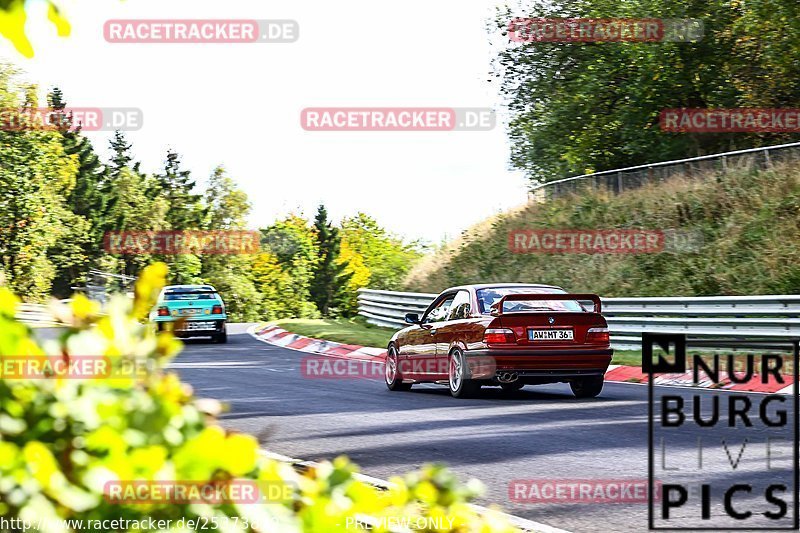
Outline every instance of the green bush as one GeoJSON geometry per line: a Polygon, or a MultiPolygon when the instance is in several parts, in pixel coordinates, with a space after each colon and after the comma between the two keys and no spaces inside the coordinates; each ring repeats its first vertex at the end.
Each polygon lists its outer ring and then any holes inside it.
{"type": "Polygon", "coordinates": [[[222,531],[336,531],[353,530],[353,517],[450,517],[453,526],[440,531],[514,531],[496,512],[481,518],[465,503],[477,493],[474,485],[460,486],[450,472],[433,465],[395,481],[396,487],[384,492],[354,479],[355,466],[342,457],[301,474],[286,464],[263,457],[253,436],[226,431],[214,421],[222,406],[213,401],[194,399],[191,388],[163,368],[180,350],[181,344],[168,333],[158,333],[142,321],[166,277],[166,266],[159,264],[147,268],[137,283],[134,302],[121,298],[112,301],[102,316],[95,304],[78,295],[69,306],[54,303],[53,312],[66,326],[57,340],[37,342],[27,326],[15,320],[16,297],[0,287],[0,359],[4,373],[0,385],[0,515],[3,519],[50,520],[50,531],[78,531],[77,527],[61,520],[84,520],[84,530],[89,530],[86,520],[128,519],[173,520],[168,528],[152,529],[146,525],[141,530],[190,531],[183,519],[200,519],[222,531]],[[107,482],[121,481],[187,481],[226,483],[236,479],[287,486],[290,494],[276,503],[114,503],[103,497],[107,482]],[[116,372],[92,379],[61,375],[39,380],[12,373],[16,356],[54,356],[72,362],[83,356],[103,356],[116,372]]]}

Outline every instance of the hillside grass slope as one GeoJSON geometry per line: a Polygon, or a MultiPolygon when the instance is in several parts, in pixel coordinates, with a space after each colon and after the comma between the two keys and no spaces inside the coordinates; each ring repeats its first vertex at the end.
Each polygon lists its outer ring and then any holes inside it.
{"type": "Polygon", "coordinates": [[[614,196],[604,191],[592,192],[529,205],[467,230],[455,243],[423,261],[410,273],[405,285],[412,291],[437,292],[449,286],[478,282],[532,282],[558,285],[574,292],[594,292],[604,296],[690,296],[713,295],[789,294],[800,292],[800,162],[782,164],[767,170],[736,170],[692,179],[678,178],[614,196]],[[511,253],[508,232],[521,229],[673,229],[695,231],[702,235],[702,246],[693,253],[579,254],[511,253]]]}

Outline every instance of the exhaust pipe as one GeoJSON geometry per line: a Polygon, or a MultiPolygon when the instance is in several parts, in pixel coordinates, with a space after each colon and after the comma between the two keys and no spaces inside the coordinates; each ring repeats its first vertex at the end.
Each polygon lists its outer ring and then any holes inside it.
{"type": "Polygon", "coordinates": [[[501,372],[497,374],[497,380],[501,383],[511,383],[515,382],[518,378],[518,374],[515,372],[501,372]]]}

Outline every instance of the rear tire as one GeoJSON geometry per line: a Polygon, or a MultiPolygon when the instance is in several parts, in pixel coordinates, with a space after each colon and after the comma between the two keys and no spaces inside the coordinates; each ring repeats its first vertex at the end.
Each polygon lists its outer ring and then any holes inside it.
{"type": "Polygon", "coordinates": [[[398,361],[398,355],[396,347],[394,345],[390,345],[387,351],[385,366],[385,380],[387,387],[390,391],[407,391],[411,389],[412,384],[403,382],[398,361]]]}
{"type": "Polygon", "coordinates": [[[213,342],[218,343],[224,344],[227,343],[227,333],[224,329],[223,333],[217,334],[213,337],[213,342]]]}
{"type": "Polygon", "coordinates": [[[578,398],[593,398],[598,396],[601,392],[603,388],[604,382],[603,376],[591,376],[593,377],[580,378],[570,382],[570,385],[574,395],[578,398]]]}
{"type": "Polygon", "coordinates": [[[469,368],[465,357],[463,353],[460,349],[454,349],[450,355],[448,367],[448,385],[452,396],[456,398],[467,398],[476,395],[479,391],[481,387],[480,382],[469,378],[469,368]]]}

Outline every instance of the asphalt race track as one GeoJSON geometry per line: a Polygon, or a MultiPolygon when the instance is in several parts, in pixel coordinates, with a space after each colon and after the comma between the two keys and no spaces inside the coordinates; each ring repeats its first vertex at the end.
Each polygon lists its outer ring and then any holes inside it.
{"type": "MultiPolygon", "coordinates": [[[[258,436],[270,451],[307,460],[330,459],[345,453],[362,467],[362,472],[385,480],[429,462],[445,462],[463,478],[476,477],[488,487],[480,505],[498,504],[509,513],[575,532],[604,531],[644,531],[647,527],[647,503],[567,503],[551,504],[511,503],[508,486],[514,479],[549,478],[580,479],[593,478],[647,480],[647,386],[607,383],[599,399],[576,400],[566,384],[529,387],[509,395],[496,388],[484,388],[480,399],[454,400],[444,386],[415,386],[411,392],[389,392],[380,380],[311,380],[300,376],[300,361],[307,354],[262,343],[245,334],[246,325],[229,325],[229,342],[225,346],[191,340],[172,366],[193,386],[198,397],[213,397],[228,403],[231,411],[221,416],[224,425],[258,436]]],[[[723,481],[731,472],[720,470],[719,453],[709,447],[705,455],[708,472],[703,479],[723,481]]],[[[741,467],[756,467],[765,459],[748,448],[741,456],[741,467]]],[[[740,450],[735,428],[716,429],[729,441],[734,459],[740,450]]],[[[682,447],[673,454],[670,461],[692,463],[695,452],[689,447],[682,447]]],[[[751,504],[765,507],[760,493],[756,499],[739,501],[742,508],[751,504]]],[[[704,398],[728,393],[703,391],[704,398]]],[[[714,433],[696,433],[711,441],[714,433]]],[[[678,388],[669,388],[674,393],[687,394],[678,388]]]]}

